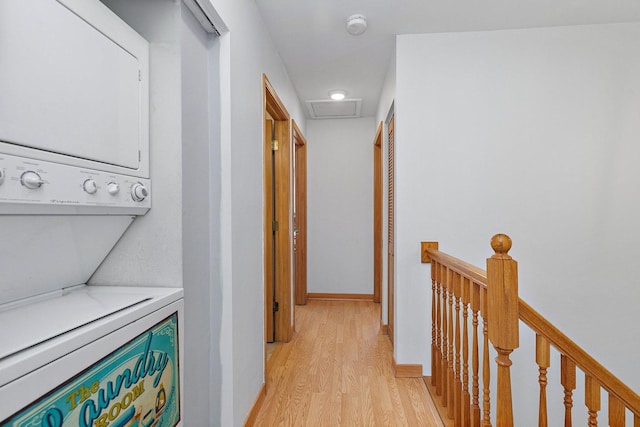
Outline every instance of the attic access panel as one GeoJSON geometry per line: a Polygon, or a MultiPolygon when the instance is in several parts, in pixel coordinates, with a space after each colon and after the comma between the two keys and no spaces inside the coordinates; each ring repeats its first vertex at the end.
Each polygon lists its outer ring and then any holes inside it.
{"type": "Polygon", "coordinates": [[[361,99],[347,99],[339,101],[327,100],[314,100],[306,101],[308,112],[311,119],[322,119],[345,118],[356,118],[360,117],[362,101],[361,99]]]}

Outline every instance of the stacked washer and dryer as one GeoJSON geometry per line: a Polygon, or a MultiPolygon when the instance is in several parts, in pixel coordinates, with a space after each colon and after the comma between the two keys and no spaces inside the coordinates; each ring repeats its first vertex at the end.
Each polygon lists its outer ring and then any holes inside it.
{"type": "Polygon", "coordinates": [[[147,42],[97,0],[2,0],[0,7],[0,426],[181,426],[183,289],[146,286],[87,286],[90,278],[133,221],[151,208],[152,196],[149,172],[149,55],[147,42]]]}

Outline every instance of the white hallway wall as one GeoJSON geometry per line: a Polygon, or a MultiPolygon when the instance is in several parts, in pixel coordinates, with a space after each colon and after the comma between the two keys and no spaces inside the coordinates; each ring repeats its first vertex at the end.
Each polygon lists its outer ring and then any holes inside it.
{"type": "Polygon", "coordinates": [[[253,0],[210,0],[213,6],[230,31],[222,36],[221,59],[221,198],[221,325],[220,344],[222,368],[221,411],[219,425],[228,426],[242,425],[264,381],[264,314],[263,221],[263,170],[262,73],[266,74],[291,115],[305,133],[305,117],[293,87],[253,0]]]}
{"type": "Polygon", "coordinates": [[[219,418],[221,411],[221,388],[222,366],[220,358],[220,320],[221,316],[220,259],[220,149],[219,67],[220,40],[216,37],[206,33],[194,16],[182,3],[183,24],[181,28],[182,130],[183,264],[183,277],[185,296],[185,339],[186,345],[184,362],[185,378],[185,405],[184,424],[189,425],[219,418]]]}
{"type": "MultiPolygon", "coordinates": [[[[637,321],[637,302],[640,297],[639,277],[640,201],[637,189],[640,171],[634,164],[640,157],[640,86],[640,24],[621,24],[503,31],[398,36],[397,41],[396,119],[397,243],[397,326],[396,357],[399,363],[422,363],[428,375],[430,328],[430,298],[429,267],[419,263],[419,241],[438,240],[442,250],[484,267],[486,257],[490,256],[489,237],[503,231],[514,239],[512,254],[519,262],[521,296],[636,390],[640,390],[640,372],[637,368],[637,355],[640,350],[640,325],[637,321]]],[[[531,360],[532,337],[523,337],[521,344],[531,360]]],[[[535,383],[536,369],[531,363],[529,373],[535,383]]]]}
{"type": "Polygon", "coordinates": [[[373,294],[373,139],[375,135],[376,125],[373,116],[354,119],[311,120],[307,122],[308,202],[308,293],[340,293],[373,294]]]}
{"type": "Polygon", "coordinates": [[[215,52],[220,57],[211,60],[211,75],[219,74],[219,91],[209,88],[219,99],[219,106],[210,106],[213,112],[220,108],[219,128],[211,129],[214,147],[203,147],[203,121],[182,115],[205,108],[202,97],[193,100],[190,94],[196,81],[203,82],[200,72],[205,65],[198,56],[205,44],[186,29],[191,23],[180,21],[180,0],[141,0],[134,2],[123,0],[106,0],[116,8],[124,8],[136,29],[152,42],[151,78],[158,82],[157,91],[152,93],[151,164],[154,198],[152,210],[129,229],[93,278],[94,283],[114,284],[180,286],[193,274],[183,269],[197,267],[202,274],[200,280],[184,284],[186,304],[194,324],[185,331],[187,348],[191,352],[190,367],[192,374],[187,373],[186,393],[193,405],[205,405],[189,411],[188,425],[241,426],[262,385],[264,378],[263,254],[262,109],[262,73],[266,74],[290,113],[304,132],[305,119],[296,94],[254,2],[250,0],[211,0],[212,5],[228,30],[216,43],[215,52]],[[212,183],[201,188],[207,196],[220,198],[209,206],[195,205],[195,197],[182,198],[183,183],[182,174],[183,143],[198,144],[185,161],[200,154],[211,161],[209,165],[199,162],[194,167],[209,174],[212,183]],[[205,226],[211,233],[208,242],[195,239],[192,226],[183,222],[182,209],[191,209],[185,217],[205,226]],[[196,246],[208,252],[212,258],[212,269],[205,269],[199,260],[183,261],[183,254],[193,253],[196,246]],[[183,68],[182,60],[192,61],[197,70],[183,68]],[[209,224],[203,216],[211,215],[209,224]],[[206,340],[217,340],[210,346],[206,340]],[[209,329],[201,326],[210,322],[209,329]]]}

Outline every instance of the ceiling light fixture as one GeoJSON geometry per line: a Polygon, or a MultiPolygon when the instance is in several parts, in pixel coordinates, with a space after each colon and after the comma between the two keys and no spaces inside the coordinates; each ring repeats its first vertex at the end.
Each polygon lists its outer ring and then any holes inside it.
{"type": "Polygon", "coordinates": [[[343,90],[334,90],[329,92],[331,99],[338,101],[343,100],[346,96],[347,92],[343,90]]]}
{"type": "Polygon", "coordinates": [[[367,25],[367,21],[365,16],[360,14],[355,14],[350,16],[347,20],[347,30],[349,34],[354,35],[359,35],[365,32],[367,25]]]}

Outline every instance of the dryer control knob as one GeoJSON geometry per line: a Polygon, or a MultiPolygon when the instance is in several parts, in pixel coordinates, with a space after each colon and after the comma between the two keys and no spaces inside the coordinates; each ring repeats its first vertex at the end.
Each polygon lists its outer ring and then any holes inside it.
{"type": "Polygon", "coordinates": [[[5,173],[4,169],[1,169],[0,167],[0,184],[1,186],[4,182],[5,178],[5,173]]]}
{"type": "Polygon", "coordinates": [[[92,179],[88,179],[84,181],[83,186],[84,191],[89,194],[95,194],[97,191],[97,186],[96,182],[92,179]]]}
{"type": "Polygon", "coordinates": [[[137,202],[140,202],[144,200],[149,194],[149,193],[145,186],[141,183],[137,183],[132,186],[131,191],[131,195],[133,200],[137,202]]]}
{"type": "Polygon", "coordinates": [[[120,188],[119,189],[119,184],[115,182],[111,182],[107,184],[107,187],[109,194],[114,195],[115,195],[119,192],[120,188]]]}
{"type": "Polygon", "coordinates": [[[25,171],[21,176],[21,184],[29,189],[37,189],[41,187],[44,182],[38,173],[31,171],[25,171]]]}

